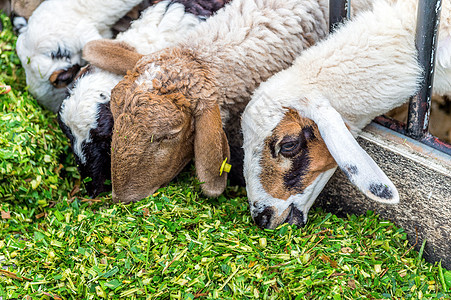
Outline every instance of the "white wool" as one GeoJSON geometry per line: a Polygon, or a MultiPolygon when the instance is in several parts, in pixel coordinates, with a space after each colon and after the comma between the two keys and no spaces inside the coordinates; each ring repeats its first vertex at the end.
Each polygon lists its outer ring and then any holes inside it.
{"type": "Polygon", "coordinates": [[[152,80],[155,79],[158,73],[161,72],[161,68],[153,63],[150,63],[141,75],[136,79],[135,84],[138,86],[145,85],[147,90],[151,90],[153,89],[153,85],[152,80]]]}
{"type": "Polygon", "coordinates": [[[135,48],[138,53],[145,54],[151,53],[173,45],[179,42],[190,31],[197,26],[200,22],[199,18],[190,13],[186,13],[184,5],[177,3],[172,3],[169,1],[162,1],[144,11],[138,20],[134,21],[128,30],[117,35],[116,40],[126,42],[130,45],[135,48]]]}
{"type": "MultiPolygon", "coordinates": [[[[75,140],[73,147],[73,151],[80,159],[83,164],[86,161],[81,146],[82,142],[90,142],[89,132],[97,127],[98,111],[98,105],[110,101],[111,90],[124,77],[96,68],[94,72],[83,76],[78,79],[68,98],[64,100],[60,112],[61,120],[70,128],[75,140]]],[[[182,4],[176,3],[170,4],[170,1],[163,1],[145,10],[139,19],[133,22],[128,30],[118,35],[117,40],[125,42],[134,47],[139,52],[144,54],[159,50],[172,45],[184,37],[185,34],[199,24],[199,19],[193,15],[185,12],[182,4]]],[[[153,73],[143,73],[142,81],[151,80],[156,75],[153,73]]]]}
{"type": "MultiPolygon", "coordinates": [[[[383,1],[374,1],[374,12],[363,12],[354,19],[343,26],[326,40],[307,50],[295,60],[293,66],[273,76],[256,90],[242,117],[242,127],[244,139],[243,147],[245,152],[244,171],[252,213],[258,213],[263,202],[270,201],[274,205],[278,200],[270,196],[262,186],[259,178],[262,170],[260,163],[264,141],[284,116],[287,108],[295,108],[306,118],[320,103],[319,99],[327,98],[332,107],[339,112],[354,135],[375,117],[400,105],[418,90],[421,80],[422,70],[418,63],[414,40],[414,18],[415,10],[409,10],[402,1],[392,7],[383,1]]],[[[316,188],[320,191],[312,191],[308,203],[315,199],[333,172],[329,173],[316,188]]]]}
{"type": "Polygon", "coordinates": [[[118,20],[142,0],[112,0],[106,1],[84,0],[46,0],[36,9],[30,18],[28,24],[21,32],[17,41],[16,49],[26,73],[27,84],[30,86],[29,90],[43,106],[55,112],[57,111],[67,92],[65,88],[54,88],[49,81],[49,77],[54,71],[68,68],[76,64],[82,65],[86,62],[81,59],[81,50],[86,43],[92,40],[111,37],[110,27],[118,20]],[[59,58],[52,58],[51,52],[56,53],[60,49],[66,52],[71,57],[59,58]]]}
{"type": "Polygon", "coordinates": [[[91,73],[87,74],[77,81],[75,86],[72,90],[69,97],[62,104],[60,111],[61,121],[69,127],[74,138],[73,151],[80,159],[81,163],[85,163],[86,160],[82,150],[82,143],[91,141],[89,132],[97,127],[98,109],[98,105],[109,102],[112,88],[122,79],[122,76],[103,71],[104,70],[96,69],[91,73]]]}

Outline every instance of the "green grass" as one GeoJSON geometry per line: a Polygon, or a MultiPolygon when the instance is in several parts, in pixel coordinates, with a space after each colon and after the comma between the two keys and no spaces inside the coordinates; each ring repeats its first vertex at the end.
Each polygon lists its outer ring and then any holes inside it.
{"type": "Polygon", "coordinates": [[[191,166],[177,180],[150,197],[129,206],[113,204],[107,195],[99,201],[87,201],[85,192],[79,181],[67,141],[55,122],[55,115],[41,109],[27,92],[23,70],[14,51],[15,38],[7,19],[2,16],[6,30],[0,33],[1,57],[0,83],[12,85],[12,92],[0,96],[0,212],[0,299],[11,299],[257,299],[450,299],[451,273],[437,264],[426,263],[420,253],[411,249],[403,230],[369,212],[364,216],[341,218],[317,209],[311,211],[307,227],[300,229],[286,225],[273,230],[262,230],[255,226],[250,216],[245,191],[241,188],[229,187],[223,196],[213,199],[202,197],[191,166]]]}

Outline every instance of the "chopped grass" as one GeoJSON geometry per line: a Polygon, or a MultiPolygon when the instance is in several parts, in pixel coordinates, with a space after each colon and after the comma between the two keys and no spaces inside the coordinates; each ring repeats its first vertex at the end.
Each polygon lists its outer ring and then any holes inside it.
{"type": "Polygon", "coordinates": [[[66,158],[69,151],[67,139],[59,128],[54,114],[41,108],[33,98],[27,93],[24,70],[20,66],[20,62],[15,52],[15,46],[16,36],[12,33],[8,18],[1,17],[6,28],[0,34],[1,63],[0,84],[10,85],[13,89],[8,93],[0,95],[0,194],[1,200],[25,202],[32,206],[46,206],[50,200],[61,200],[63,195],[69,190],[72,179],[78,177],[72,158],[66,158]]]}
{"type": "Polygon", "coordinates": [[[451,272],[436,264],[426,263],[418,252],[411,249],[403,230],[369,212],[364,216],[349,216],[343,219],[315,208],[310,212],[308,225],[304,228],[283,225],[275,230],[261,230],[252,222],[244,189],[230,186],[224,195],[212,200],[202,197],[192,169],[188,168],[176,181],[140,202],[125,206],[111,203],[109,195],[94,201],[87,200],[79,181],[67,141],[57,126],[54,115],[41,109],[26,91],[23,71],[14,52],[15,39],[8,18],[1,16],[6,29],[0,34],[1,64],[0,84],[5,83],[12,86],[12,92],[0,96],[1,109],[0,122],[0,299],[255,299],[450,299],[451,272]]]}

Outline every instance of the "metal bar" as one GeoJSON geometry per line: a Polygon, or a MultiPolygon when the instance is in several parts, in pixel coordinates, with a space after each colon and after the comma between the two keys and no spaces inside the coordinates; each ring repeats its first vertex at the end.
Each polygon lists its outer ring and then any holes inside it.
{"type": "Polygon", "coordinates": [[[350,0],[329,0],[329,32],[333,32],[337,25],[343,22],[348,16],[348,11],[350,11],[350,0]]]}
{"type": "Polygon", "coordinates": [[[444,142],[433,136],[428,132],[420,139],[420,142],[429,146],[435,149],[447,154],[451,156],[451,145],[444,142]]]}
{"type": "Polygon", "coordinates": [[[419,0],[418,6],[417,17],[416,36],[415,41],[418,52],[418,59],[424,70],[424,79],[422,87],[418,93],[410,100],[407,127],[406,131],[407,135],[419,141],[428,132],[432,86],[434,72],[435,52],[438,35],[438,28],[441,9],[441,0],[419,0]]]}
{"type": "MultiPolygon", "coordinates": [[[[422,136],[418,141],[444,153],[451,155],[451,145],[445,142],[440,140],[436,137],[433,136],[428,132],[422,136]]],[[[402,122],[389,118],[385,116],[379,116],[374,119],[374,122],[381,125],[402,135],[406,135],[405,124],[402,122]]]]}
{"type": "Polygon", "coordinates": [[[405,129],[406,125],[404,122],[398,121],[399,120],[389,118],[383,115],[377,117],[373,120],[374,122],[394,131],[399,133],[403,135],[406,135],[405,129]]]}

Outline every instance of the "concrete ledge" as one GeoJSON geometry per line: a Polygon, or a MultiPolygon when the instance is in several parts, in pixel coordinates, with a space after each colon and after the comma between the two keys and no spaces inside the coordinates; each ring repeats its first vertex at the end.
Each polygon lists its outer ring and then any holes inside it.
{"type": "Polygon", "coordinates": [[[339,215],[354,214],[364,214],[368,210],[372,210],[380,214],[382,218],[390,220],[403,229],[408,233],[409,242],[413,245],[418,231],[418,243],[415,247],[418,251],[424,239],[427,240],[423,257],[430,262],[441,261],[443,266],[451,271],[451,156],[447,155],[383,127],[372,123],[364,131],[358,139],[359,144],[364,148],[393,182],[398,189],[400,196],[400,203],[396,205],[381,205],[367,198],[354,187],[340,170],[336,172],[318,198],[316,205],[322,206],[325,210],[339,215]]]}

